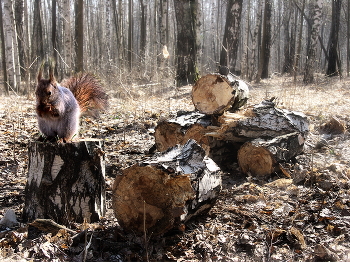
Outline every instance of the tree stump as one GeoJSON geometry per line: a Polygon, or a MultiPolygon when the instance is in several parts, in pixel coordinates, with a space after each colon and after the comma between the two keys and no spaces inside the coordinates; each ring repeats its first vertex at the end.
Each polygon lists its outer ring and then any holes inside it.
{"type": "Polygon", "coordinates": [[[23,214],[24,221],[32,221],[38,218],[51,219],[60,224],[66,225],[73,221],[80,223],[84,221],[84,217],[88,222],[97,222],[105,213],[105,166],[103,148],[103,141],[99,140],[82,140],[82,141],[71,143],[55,143],[31,142],[29,145],[28,179],[25,190],[25,204],[23,214]]]}
{"type": "Polygon", "coordinates": [[[161,234],[185,222],[192,217],[209,210],[216,200],[221,189],[221,171],[217,165],[209,158],[205,156],[205,151],[194,140],[190,140],[184,145],[177,145],[164,152],[155,154],[154,157],[150,158],[142,163],[137,164],[122,171],[122,175],[117,176],[114,183],[112,200],[114,213],[120,224],[125,230],[153,235],[161,234]]]}
{"type": "Polygon", "coordinates": [[[213,126],[207,127],[207,131],[206,135],[227,141],[242,142],[250,141],[259,138],[272,138],[291,133],[298,132],[305,135],[309,130],[308,127],[308,121],[305,115],[301,113],[282,109],[276,108],[274,103],[269,101],[264,101],[261,103],[235,113],[229,113],[227,112],[218,119],[220,126],[213,126]]]}
{"type": "Polygon", "coordinates": [[[268,140],[260,139],[256,139],[252,141],[247,142],[239,149],[238,154],[238,162],[241,169],[243,173],[248,174],[248,173],[255,177],[260,178],[265,178],[274,172],[277,162],[284,162],[289,160],[303,152],[303,148],[305,139],[300,133],[295,132],[290,134],[279,136],[275,138],[268,140]]]}
{"type": "Polygon", "coordinates": [[[193,87],[192,92],[192,100],[195,107],[199,112],[210,115],[220,115],[226,111],[229,110],[233,111],[244,105],[248,99],[249,94],[249,90],[247,85],[243,81],[239,80],[235,80],[231,75],[225,76],[217,74],[209,74],[202,77],[197,81],[193,87]]]}

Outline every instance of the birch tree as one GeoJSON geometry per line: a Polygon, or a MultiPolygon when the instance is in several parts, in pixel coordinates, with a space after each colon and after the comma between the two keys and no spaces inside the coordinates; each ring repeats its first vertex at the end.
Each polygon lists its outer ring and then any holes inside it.
{"type": "Polygon", "coordinates": [[[21,78],[20,71],[20,65],[19,60],[17,39],[16,28],[13,9],[12,0],[4,0],[3,13],[3,26],[4,30],[5,50],[6,63],[8,78],[8,86],[14,91],[18,92],[19,90],[21,78]]]}
{"type": "Polygon", "coordinates": [[[327,72],[327,76],[336,76],[341,75],[340,58],[339,60],[338,51],[338,41],[339,37],[340,19],[341,5],[342,1],[340,0],[333,0],[332,3],[332,20],[330,34],[330,40],[329,55],[327,72]]]}
{"type": "Polygon", "coordinates": [[[84,1],[82,0],[76,0],[75,5],[75,48],[76,60],[75,64],[76,68],[75,70],[78,72],[84,70],[84,1]]]}
{"type": "Polygon", "coordinates": [[[199,19],[197,16],[198,0],[179,0],[174,2],[177,30],[177,41],[176,52],[177,66],[176,75],[177,85],[191,84],[195,82],[199,77],[198,67],[197,63],[198,39],[198,23],[197,19],[199,19]]]}
{"type": "Polygon", "coordinates": [[[312,26],[309,35],[309,40],[307,52],[307,57],[306,62],[303,82],[306,84],[309,84],[314,82],[314,75],[316,58],[317,42],[319,34],[319,29],[321,25],[322,11],[323,4],[323,0],[316,0],[314,5],[311,19],[312,21],[312,26]]]}
{"type": "Polygon", "coordinates": [[[232,72],[236,72],[236,66],[238,47],[240,36],[241,27],[240,26],[241,22],[242,4],[243,0],[229,0],[227,4],[226,22],[224,35],[221,53],[220,58],[220,63],[221,67],[226,67],[232,72]]]}

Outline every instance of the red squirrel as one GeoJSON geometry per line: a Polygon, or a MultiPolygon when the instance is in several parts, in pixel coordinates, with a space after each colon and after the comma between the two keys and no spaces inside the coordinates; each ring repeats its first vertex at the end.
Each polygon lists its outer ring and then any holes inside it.
{"type": "Polygon", "coordinates": [[[43,65],[39,70],[37,78],[38,82],[35,93],[36,95],[36,110],[39,129],[46,139],[51,140],[61,140],[65,142],[71,141],[73,137],[77,135],[79,127],[79,119],[81,114],[85,112],[91,113],[95,110],[106,110],[108,107],[108,96],[104,90],[99,79],[90,73],[79,73],[64,81],[59,85],[54,76],[54,70],[50,66],[49,75],[49,79],[42,79],[43,65]]]}

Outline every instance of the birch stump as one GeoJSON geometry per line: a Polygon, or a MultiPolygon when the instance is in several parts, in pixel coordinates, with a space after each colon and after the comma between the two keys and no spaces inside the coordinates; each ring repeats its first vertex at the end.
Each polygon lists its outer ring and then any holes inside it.
{"type": "Polygon", "coordinates": [[[299,133],[295,132],[290,134],[279,136],[269,140],[257,139],[247,142],[238,150],[238,163],[243,173],[252,175],[252,176],[263,179],[273,173],[279,162],[285,162],[302,153],[305,140],[304,136],[299,133]]]}
{"type": "Polygon", "coordinates": [[[120,224],[125,230],[134,232],[145,233],[148,235],[156,235],[161,234],[185,222],[192,217],[209,210],[215,202],[221,189],[221,172],[218,166],[209,158],[205,156],[205,151],[194,140],[190,140],[184,145],[177,145],[164,152],[159,153],[145,161],[123,170],[122,175],[117,176],[114,183],[112,200],[114,213],[120,224]]]}
{"type": "Polygon", "coordinates": [[[245,82],[239,80],[235,80],[231,74],[225,76],[217,74],[209,74],[202,77],[197,81],[193,87],[192,92],[192,100],[195,107],[200,113],[211,115],[220,115],[228,110],[233,111],[239,108],[245,104],[248,99],[249,93],[249,89],[245,82]]]}
{"type": "Polygon", "coordinates": [[[66,225],[73,221],[80,223],[84,221],[84,217],[88,222],[97,222],[105,213],[105,166],[103,148],[103,141],[99,140],[83,140],[78,142],[53,144],[54,143],[32,142],[29,145],[29,153],[28,178],[25,190],[25,204],[23,214],[24,221],[32,221],[38,218],[51,219],[60,224],[66,225]]]}

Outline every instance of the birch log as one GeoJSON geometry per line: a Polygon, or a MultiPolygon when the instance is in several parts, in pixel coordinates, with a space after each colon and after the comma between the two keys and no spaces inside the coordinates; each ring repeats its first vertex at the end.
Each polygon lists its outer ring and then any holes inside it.
{"type": "Polygon", "coordinates": [[[264,179],[273,173],[279,162],[285,162],[302,153],[305,140],[303,135],[297,132],[280,136],[267,140],[261,139],[256,139],[245,143],[238,151],[238,163],[243,173],[251,175],[255,177],[264,179]]]}
{"type": "Polygon", "coordinates": [[[209,146],[209,142],[208,137],[205,136],[205,131],[207,126],[212,125],[211,117],[197,112],[181,112],[175,119],[165,120],[157,124],[154,135],[155,139],[155,143],[157,150],[161,152],[166,150],[178,144],[184,145],[189,139],[194,139],[207,151],[209,146]]]}
{"type": "Polygon", "coordinates": [[[213,126],[207,127],[207,131],[206,135],[227,141],[242,142],[250,141],[259,138],[272,138],[291,133],[298,132],[302,134],[307,134],[309,130],[307,117],[302,113],[276,108],[274,103],[269,101],[264,101],[257,105],[241,110],[236,113],[229,113],[227,112],[218,118],[219,126],[213,126]]]}
{"type": "Polygon", "coordinates": [[[221,171],[217,165],[209,158],[205,156],[205,151],[194,140],[190,140],[184,145],[177,145],[164,152],[155,155],[142,163],[137,164],[127,169],[123,170],[122,175],[117,176],[114,183],[112,200],[114,213],[120,224],[125,230],[153,235],[161,234],[185,222],[192,217],[209,210],[216,200],[221,189],[221,171]]]}
{"type": "Polygon", "coordinates": [[[29,145],[29,153],[28,176],[25,192],[25,204],[23,212],[23,217],[24,221],[32,221],[38,218],[45,219],[51,219],[60,224],[66,225],[73,221],[81,223],[85,219],[89,222],[97,222],[105,213],[105,166],[102,140],[82,140],[82,141],[71,143],[55,143],[31,142],[29,145]]]}
{"type": "Polygon", "coordinates": [[[237,80],[233,79],[231,75],[225,76],[217,74],[209,74],[202,77],[197,81],[193,87],[192,92],[192,100],[195,107],[198,111],[204,114],[213,115],[220,115],[228,110],[234,111],[244,105],[248,99],[249,94],[249,90],[247,85],[241,80],[237,80]]]}

